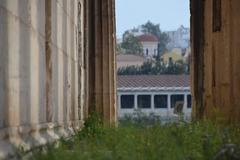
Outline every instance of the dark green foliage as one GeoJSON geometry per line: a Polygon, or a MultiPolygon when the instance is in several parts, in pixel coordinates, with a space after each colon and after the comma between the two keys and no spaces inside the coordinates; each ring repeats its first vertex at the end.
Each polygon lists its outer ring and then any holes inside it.
{"type": "Polygon", "coordinates": [[[86,121],[85,120],[84,126],[85,126],[82,131],[78,134],[78,136],[80,140],[88,137],[96,137],[102,134],[103,133],[102,128],[103,124],[102,120],[98,114],[94,112],[93,113],[92,112],[86,121]]]}
{"type": "MultiPolygon", "coordinates": [[[[136,37],[131,33],[128,31],[126,31],[123,35],[123,41],[122,43],[117,45],[117,49],[118,53],[122,53],[133,54],[142,55],[143,53],[143,48],[137,37],[136,37]]],[[[161,31],[160,26],[159,24],[155,24],[149,21],[148,22],[142,25],[141,25],[144,33],[149,34],[155,35],[159,40],[158,50],[159,54],[160,54],[164,53],[167,49],[166,47],[170,39],[166,33],[161,31]]],[[[133,31],[137,30],[135,28],[131,30],[133,31]]]]}
{"type": "Polygon", "coordinates": [[[124,52],[124,53],[131,54],[142,55],[143,53],[143,49],[142,45],[137,38],[138,37],[136,37],[132,34],[128,33],[130,32],[125,32],[123,36],[123,42],[121,43],[121,47],[124,52]]]}
{"type": "Polygon", "coordinates": [[[150,21],[146,22],[146,23],[142,25],[143,30],[145,33],[149,33],[158,37],[160,37],[161,33],[160,26],[159,24],[154,24],[150,21]]]}
{"type": "Polygon", "coordinates": [[[117,70],[118,75],[153,75],[170,74],[189,74],[188,64],[185,64],[181,61],[174,63],[173,62],[168,64],[168,65],[160,61],[155,62],[149,61],[150,62],[145,62],[142,66],[138,67],[139,66],[131,66],[120,68],[117,70]]]}
{"type": "Polygon", "coordinates": [[[87,129],[83,129],[78,135],[67,141],[60,141],[59,148],[49,147],[46,153],[35,153],[30,159],[43,160],[76,160],[74,159],[83,160],[160,160],[215,160],[240,160],[240,130],[239,126],[235,126],[227,127],[204,121],[188,123],[183,121],[173,123],[161,124],[158,119],[150,117],[143,117],[138,115],[137,121],[132,121],[132,116],[125,119],[124,123],[120,123],[117,128],[105,128],[99,123],[98,118],[92,118],[89,122],[87,129]],[[94,119],[98,121],[94,123],[94,119]]]}
{"type": "Polygon", "coordinates": [[[116,52],[119,53],[123,53],[123,50],[121,46],[121,43],[117,43],[119,44],[116,44],[116,52]]]}

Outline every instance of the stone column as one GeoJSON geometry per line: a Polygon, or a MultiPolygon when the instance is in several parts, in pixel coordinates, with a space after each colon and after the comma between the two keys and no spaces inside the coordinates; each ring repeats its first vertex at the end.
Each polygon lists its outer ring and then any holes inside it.
{"type": "MultiPolygon", "coordinates": [[[[1,18],[0,23],[0,38],[1,36],[0,45],[1,49],[0,54],[0,71],[1,75],[0,82],[0,93],[1,99],[0,105],[1,118],[1,127],[8,128],[16,129],[16,127],[20,125],[20,116],[19,118],[20,110],[19,106],[20,102],[20,78],[19,61],[20,57],[19,53],[20,49],[20,26],[19,17],[14,17],[8,13],[13,12],[17,14],[19,10],[18,6],[20,2],[11,3],[8,1],[4,0],[0,2],[0,14],[1,18]]],[[[16,133],[16,130],[14,130],[10,133],[16,133]]]]}
{"type": "Polygon", "coordinates": [[[116,41],[115,32],[115,0],[90,0],[85,4],[88,4],[88,10],[87,14],[88,22],[87,29],[88,27],[88,38],[87,45],[89,57],[88,61],[89,65],[89,73],[88,78],[89,82],[89,93],[88,98],[90,110],[94,110],[98,112],[102,116],[104,121],[110,124],[116,122],[116,76],[115,72],[116,68],[115,59],[115,45],[116,41]]]}
{"type": "Polygon", "coordinates": [[[204,79],[204,75],[203,71],[204,65],[204,38],[205,40],[204,33],[204,13],[205,1],[200,1],[190,0],[191,20],[191,47],[192,57],[191,62],[192,60],[191,67],[191,83],[192,87],[193,105],[193,113],[192,111],[193,118],[200,119],[202,119],[204,115],[203,97],[204,87],[203,89],[204,79]]]}
{"type": "Polygon", "coordinates": [[[154,111],[154,94],[151,94],[151,110],[154,111]]]}
{"type": "Polygon", "coordinates": [[[166,95],[168,96],[167,98],[168,104],[167,102],[168,110],[168,117],[170,115],[171,109],[171,94],[166,95]]]}
{"type": "Polygon", "coordinates": [[[46,113],[46,118],[47,122],[52,122],[53,118],[53,112],[52,114],[53,109],[52,100],[52,73],[53,69],[52,62],[52,49],[51,45],[52,29],[51,19],[52,17],[52,1],[50,0],[46,1],[45,2],[45,56],[46,66],[45,70],[46,76],[46,113]]]}
{"type": "Polygon", "coordinates": [[[119,95],[117,96],[118,102],[118,106],[117,106],[120,111],[121,107],[121,95],[119,95]]]}
{"type": "Polygon", "coordinates": [[[187,94],[184,94],[184,103],[183,110],[184,116],[186,114],[187,110],[187,94]]]}
{"type": "Polygon", "coordinates": [[[137,96],[139,95],[135,94],[134,95],[134,109],[138,109],[137,96]]]}

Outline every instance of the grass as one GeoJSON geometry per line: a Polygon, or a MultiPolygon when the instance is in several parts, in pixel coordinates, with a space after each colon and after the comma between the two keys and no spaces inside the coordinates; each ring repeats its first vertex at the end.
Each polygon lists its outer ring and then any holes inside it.
{"type": "Polygon", "coordinates": [[[85,128],[70,140],[60,140],[57,148],[52,145],[47,146],[44,153],[44,149],[40,151],[34,151],[33,156],[29,159],[40,160],[90,160],[168,160],[214,160],[212,159],[221,160],[236,160],[240,159],[240,127],[228,127],[220,126],[210,122],[197,122],[187,123],[182,121],[177,123],[161,124],[159,122],[153,121],[149,124],[132,120],[127,120],[120,123],[118,127],[112,128],[104,127],[98,117],[96,115],[91,117],[86,123],[85,128]]]}

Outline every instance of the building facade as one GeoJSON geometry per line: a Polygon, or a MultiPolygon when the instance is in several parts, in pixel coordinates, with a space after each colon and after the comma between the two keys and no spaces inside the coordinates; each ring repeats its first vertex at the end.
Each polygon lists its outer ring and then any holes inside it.
{"type": "Polygon", "coordinates": [[[134,66],[137,67],[142,66],[145,60],[145,58],[144,57],[139,55],[125,54],[118,54],[116,59],[117,65],[117,69],[130,66],[134,66]]]}
{"type": "Polygon", "coordinates": [[[171,63],[175,63],[179,61],[185,62],[184,61],[184,57],[182,53],[182,49],[178,48],[175,48],[170,51],[165,52],[161,57],[161,59],[163,62],[163,63],[167,64],[171,63]]]}
{"type": "Polygon", "coordinates": [[[149,34],[144,34],[140,36],[138,36],[138,38],[139,40],[142,45],[143,49],[144,56],[147,58],[151,58],[155,56],[157,56],[158,52],[158,45],[159,41],[157,37],[153,35],[149,34]]]}
{"type": "Polygon", "coordinates": [[[170,31],[166,32],[169,37],[170,40],[168,44],[167,43],[167,47],[168,49],[179,48],[189,48],[190,44],[190,28],[187,28],[183,26],[181,26],[175,31],[170,31]]]}
{"type": "Polygon", "coordinates": [[[174,118],[177,114],[175,113],[177,105],[182,105],[182,113],[186,119],[190,119],[191,117],[192,106],[191,105],[190,80],[189,76],[166,75],[154,76],[143,76],[118,76],[118,85],[117,89],[118,103],[118,119],[124,118],[124,116],[130,116],[139,111],[148,115],[152,113],[155,115],[159,116],[164,119],[169,119],[174,118]]]}

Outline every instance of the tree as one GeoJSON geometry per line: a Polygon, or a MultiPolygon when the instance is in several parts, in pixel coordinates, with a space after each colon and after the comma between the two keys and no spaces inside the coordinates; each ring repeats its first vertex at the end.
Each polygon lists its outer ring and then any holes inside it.
{"type": "Polygon", "coordinates": [[[147,75],[153,74],[152,73],[153,67],[153,63],[150,61],[146,61],[148,62],[144,62],[143,64],[140,68],[140,74],[147,75]]]}
{"type": "Polygon", "coordinates": [[[160,25],[158,24],[154,24],[150,21],[148,21],[148,22],[142,25],[143,32],[145,33],[149,33],[153,35],[154,35],[159,38],[161,34],[160,25]]]}
{"type": "Polygon", "coordinates": [[[141,66],[129,66],[118,69],[118,75],[152,75],[171,74],[178,74],[176,75],[183,74],[189,74],[189,71],[186,69],[187,65],[181,61],[174,62],[172,61],[168,63],[170,64],[164,64],[163,62],[159,61],[153,62],[155,61],[147,61],[141,66]]]}
{"type": "Polygon", "coordinates": [[[143,53],[143,49],[142,45],[139,41],[137,37],[136,37],[132,34],[127,31],[123,34],[123,41],[121,45],[121,46],[125,53],[131,54],[135,54],[142,55],[143,53]]]}
{"type": "Polygon", "coordinates": [[[121,48],[121,43],[117,43],[116,45],[116,49],[117,53],[122,53],[123,51],[122,46],[121,48]]]}
{"type": "Polygon", "coordinates": [[[167,34],[166,33],[161,31],[160,26],[159,24],[155,24],[149,21],[148,22],[142,25],[143,32],[148,33],[149,33],[156,36],[157,38],[158,36],[159,41],[158,50],[159,48],[159,53],[162,53],[167,50],[166,45],[167,47],[167,44],[169,41],[170,40],[167,34]]]}

